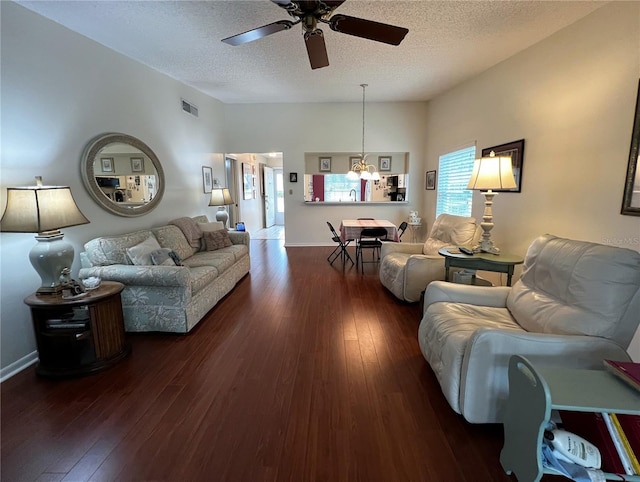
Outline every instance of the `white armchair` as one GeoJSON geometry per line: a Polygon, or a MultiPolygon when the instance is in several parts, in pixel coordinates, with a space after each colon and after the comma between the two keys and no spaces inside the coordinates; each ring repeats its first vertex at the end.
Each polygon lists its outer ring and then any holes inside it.
{"type": "Polygon", "coordinates": [[[433,370],[451,407],[471,423],[502,422],[508,393],[508,363],[511,355],[519,354],[540,365],[580,368],[602,368],[602,359],[631,360],[626,351],[640,322],[640,253],[633,250],[565,239],[544,235],[536,239],[528,249],[521,278],[511,287],[481,287],[439,282],[431,283],[425,294],[424,313],[418,332],[421,351],[433,370]]]}
{"type": "Polygon", "coordinates": [[[438,254],[439,249],[446,246],[474,245],[480,236],[481,230],[476,224],[475,218],[442,214],[437,218],[425,243],[383,243],[379,273],[380,282],[399,299],[409,302],[419,301],[421,293],[431,281],[445,279],[444,257],[438,254]]]}

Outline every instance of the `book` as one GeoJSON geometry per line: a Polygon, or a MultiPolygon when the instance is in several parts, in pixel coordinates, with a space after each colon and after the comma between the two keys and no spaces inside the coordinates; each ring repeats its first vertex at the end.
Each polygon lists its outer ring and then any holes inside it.
{"type": "Polygon", "coordinates": [[[640,415],[622,414],[618,413],[617,418],[628,440],[632,450],[637,458],[640,460],[640,415]]]}
{"type": "Polygon", "coordinates": [[[617,414],[613,413],[609,413],[614,426],[617,431],[621,441],[621,443],[631,464],[633,471],[634,475],[640,475],[640,463],[632,450],[627,437],[619,422],[617,414]]]}
{"type": "Polygon", "coordinates": [[[625,473],[629,475],[634,475],[634,470],[630,460],[620,438],[620,436],[613,422],[609,413],[602,412],[602,415],[608,430],[610,434],[617,452],[624,468],[625,473]]]}
{"type": "Polygon", "coordinates": [[[601,453],[602,465],[602,470],[606,472],[617,474],[626,474],[626,471],[621,461],[608,430],[601,413],[595,412],[559,411],[562,423],[564,429],[582,437],[597,447],[601,453]]]}
{"type": "Polygon", "coordinates": [[[603,362],[606,369],[611,373],[637,390],[640,391],[640,363],[632,362],[618,361],[605,359],[603,362]]]}

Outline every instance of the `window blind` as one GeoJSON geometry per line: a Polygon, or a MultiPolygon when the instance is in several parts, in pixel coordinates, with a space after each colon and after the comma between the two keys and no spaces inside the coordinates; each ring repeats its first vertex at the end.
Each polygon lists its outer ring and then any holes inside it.
{"type": "Polygon", "coordinates": [[[462,216],[470,216],[472,207],[472,191],[466,189],[468,183],[472,173],[475,156],[475,144],[468,147],[442,155],[439,159],[438,186],[436,213],[436,217],[443,213],[462,216]]]}

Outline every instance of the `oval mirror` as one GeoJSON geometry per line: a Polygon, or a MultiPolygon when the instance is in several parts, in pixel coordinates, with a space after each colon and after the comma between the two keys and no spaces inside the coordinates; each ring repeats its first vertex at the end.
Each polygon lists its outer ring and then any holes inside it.
{"type": "Polygon", "coordinates": [[[156,155],[145,143],[134,137],[119,133],[107,133],[92,139],[86,147],[83,154],[81,166],[83,180],[88,191],[100,206],[112,213],[128,217],[141,216],[153,210],[159,203],[164,192],[165,177],[162,167],[156,155]]]}

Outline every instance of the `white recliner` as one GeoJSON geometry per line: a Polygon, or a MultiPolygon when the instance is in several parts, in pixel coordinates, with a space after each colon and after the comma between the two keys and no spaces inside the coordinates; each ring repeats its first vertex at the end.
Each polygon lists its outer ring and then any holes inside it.
{"type": "Polygon", "coordinates": [[[438,281],[430,284],[425,294],[424,313],[418,332],[421,351],[433,370],[451,407],[468,421],[474,423],[502,422],[508,393],[508,361],[513,354],[520,354],[539,365],[594,369],[602,369],[602,359],[631,360],[626,351],[640,322],[640,253],[632,250],[545,235],[536,239],[528,249],[521,278],[511,287],[486,287],[459,285],[438,281]]]}
{"type": "Polygon", "coordinates": [[[444,257],[438,254],[439,249],[446,246],[475,245],[482,231],[473,217],[464,217],[446,214],[441,214],[436,220],[425,243],[384,243],[382,247],[379,274],[380,282],[399,299],[409,302],[419,301],[421,293],[431,281],[445,279],[444,257]]]}

